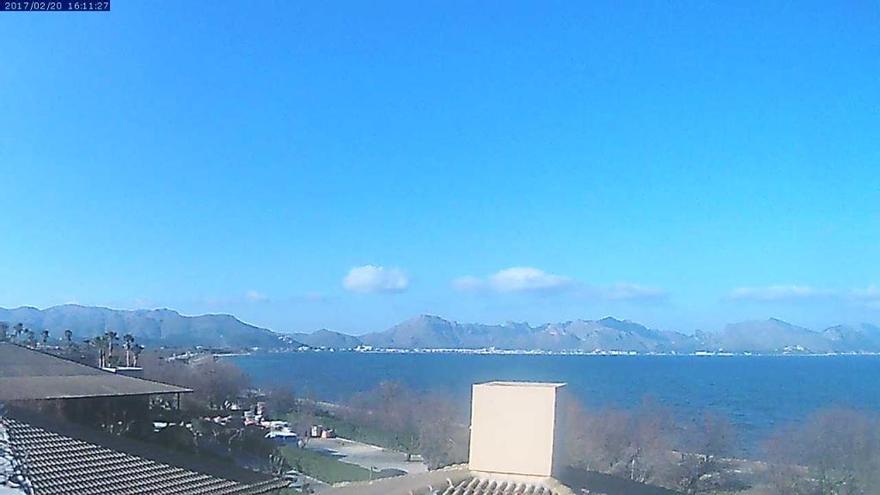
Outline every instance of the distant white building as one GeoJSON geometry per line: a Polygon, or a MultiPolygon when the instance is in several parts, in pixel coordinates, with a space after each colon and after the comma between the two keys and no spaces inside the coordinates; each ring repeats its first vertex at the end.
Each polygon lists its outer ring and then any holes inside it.
{"type": "Polygon", "coordinates": [[[297,444],[299,439],[298,435],[288,429],[282,430],[273,430],[268,432],[264,437],[271,440],[276,443],[283,444],[297,444]]]}

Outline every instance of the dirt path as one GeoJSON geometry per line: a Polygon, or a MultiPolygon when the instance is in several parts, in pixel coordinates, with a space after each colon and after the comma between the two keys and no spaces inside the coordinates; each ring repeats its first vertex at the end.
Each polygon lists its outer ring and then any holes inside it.
{"type": "Polygon", "coordinates": [[[403,471],[407,473],[420,473],[428,471],[426,465],[420,461],[407,462],[405,453],[355,441],[341,438],[331,439],[310,439],[306,447],[307,449],[319,451],[337,458],[341,461],[377,471],[392,469],[403,471]]]}

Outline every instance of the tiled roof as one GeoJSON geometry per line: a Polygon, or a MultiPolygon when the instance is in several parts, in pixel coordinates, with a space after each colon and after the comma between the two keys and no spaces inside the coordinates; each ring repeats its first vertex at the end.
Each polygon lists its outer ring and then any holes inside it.
{"type": "Polygon", "coordinates": [[[0,401],[33,400],[142,395],[178,393],[188,393],[192,390],[163,383],[116,374],[36,350],[10,343],[0,343],[0,401]]]}
{"type": "Polygon", "coordinates": [[[499,480],[488,478],[478,477],[474,477],[469,479],[463,480],[458,483],[448,487],[444,490],[436,489],[432,492],[438,495],[559,495],[558,493],[542,485],[530,483],[499,480]]]}
{"type": "Polygon", "coordinates": [[[370,482],[354,483],[335,487],[322,493],[322,495],[571,495],[572,491],[554,479],[540,479],[472,472],[465,467],[458,467],[383,479],[370,482]]]}
{"type": "Polygon", "coordinates": [[[21,464],[13,454],[12,447],[9,436],[6,429],[2,423],[0,423],[0,495],[27,495],[30,491],[30,482],[24,475],[21,464]]]}
{"type": "Polygon", "coordinates": [[[199,495],[254,495],[272,492],[287,486],[287,482],[272,477],[251,483],[244,483],[185,469],[65,436],[6,416],[0,420],[8,436],[14,455],[24,466],[35,495],[132,495],[136,494],[199,495]]]}

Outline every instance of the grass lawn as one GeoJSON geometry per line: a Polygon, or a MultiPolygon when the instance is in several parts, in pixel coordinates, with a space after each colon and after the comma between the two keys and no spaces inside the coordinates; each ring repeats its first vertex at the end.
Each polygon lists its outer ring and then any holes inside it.
{"type": "Polygon", "coordinates": [[[313,451],[292,446],[286,446],[279,449],[293,468],[304,474],[331,484],[346,481],[361,481],[371,479],[371,474],[369,470],[358,466],[340,461],[330,456],[313,451]]]}
{"type": "MultiPolygon", "coordinates": [[[[320,411],[317,416],[317,422],[324,426],[335,430],[337,436],[389,449],[401,451],[404,450],[392,433],[382,430],[354,423],[326,412],[327,411],[320,411]]],[[[293,422],[295,417],[295,413],[290,413],[287,418],[293,422]]]]}

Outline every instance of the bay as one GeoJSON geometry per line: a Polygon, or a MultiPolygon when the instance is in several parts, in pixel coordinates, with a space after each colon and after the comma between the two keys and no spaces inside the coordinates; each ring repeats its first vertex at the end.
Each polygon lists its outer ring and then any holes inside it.
{"type": "Polygon", "coordinates": [[[467,407],[471,384],[495,380],[519,380],[565,382],[576,399],[589,408],[631,408],[650,398],[671,409],[681,421],[692,421],[707,412],[725,416],[735,425],[750,450],[779,427],[799,422],[815,411],[834,406],[880,411],[880,356],[602,356],[580,355],[496,355],[412,353],[304,352],[283,354],[257,354],[230,358],[250,375],[257,386],[290,386],[296,393],[327,401],[342,401],[356,393],[366,391],[387,380],[398,381],[417,391],[449,394],[467,407]]]}

